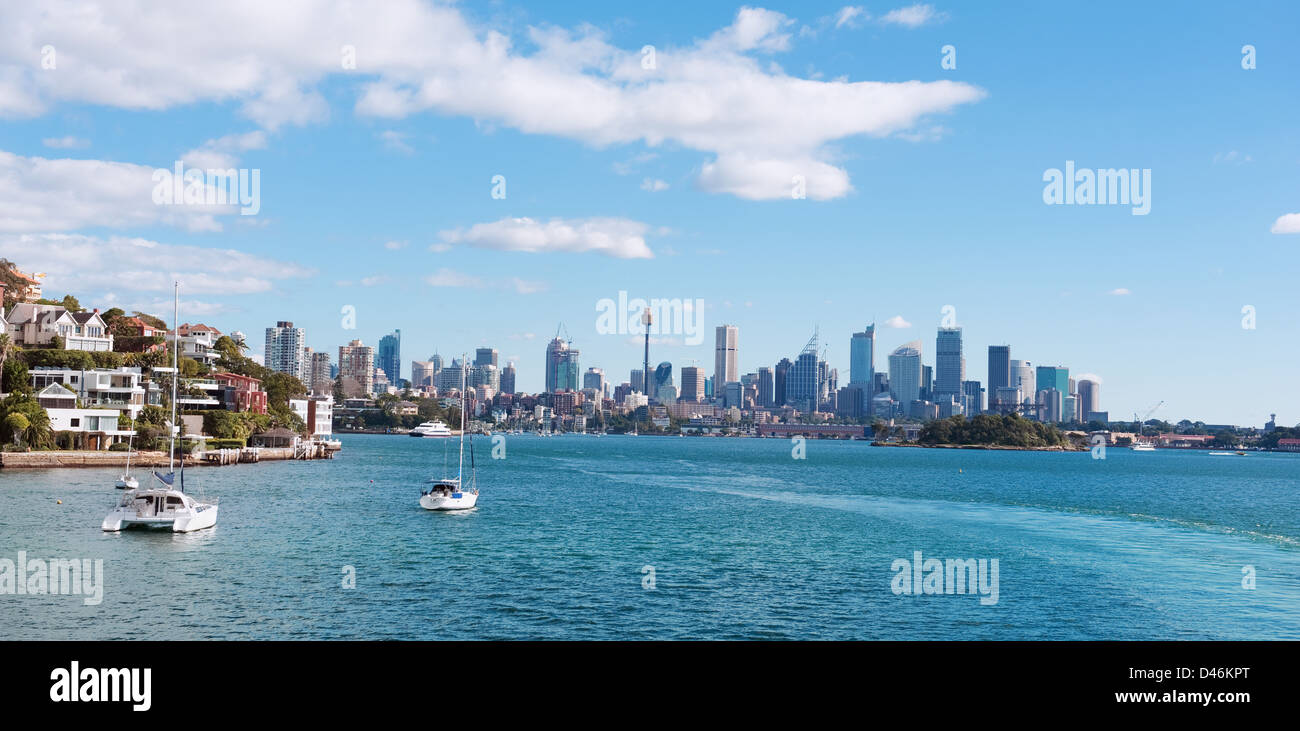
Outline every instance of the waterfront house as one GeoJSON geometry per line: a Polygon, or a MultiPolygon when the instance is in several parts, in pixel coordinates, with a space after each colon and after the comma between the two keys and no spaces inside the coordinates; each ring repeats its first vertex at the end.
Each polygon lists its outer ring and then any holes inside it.
{"type": "Polygon", "coordinates": [[[140,368],[96,369],[89,370],[43,367],[30,369],[29,375],[33,389],[41,393],[51,385],[67,386],[73,396],[81,401],[83,407],[107,408],[127,412],[130,418],[137,418],[146,403],[146,392],[140,368]]]}
{"type": "Polygon", "coordinates": [[[213,366],[221,355],[214,349],[216,340],[222,336],[221,332],[215,328],[202,324],[191,325],[187,323],[181,325],[177,330],[178,341],[180,345],[180,354],[184,357],[189,357],[209,367],[213,366]]]}
{"type": "Polygon", "coordinates": [[[25,348],[40,348],[53,347],[55,338],[63,338],[63,349],[89,351],[111,351],[113,347],[113,337],[97,310],[89,312],[72,313],[62,306],[27,303],[17,303],[5,314],[6,329],[14,343],[25,348]]]}
{"type": "Polygon", "coordinates": [[[277,427],[261,433],[254,434],[251,439],[252,446],[276,448],[295,447],[300,436],[287,428],[277,427]]]}
{"type": "Polygon", "coordinates": [[[325,396],[300,399],[290,399],[289,404],[291,410],[305,423],[310,437],[329,437],[332,433],[333,407],[333,396],[325,396]]]}
{"type": "Polygon", "coordinates": [[[78,405],[78,396],[61,384],[52,383],[39,391],[36,397],[38,404],[44,408],[49,416],[51,429],[55,432],[71,432],[81,435],[80,446],[89,449],[106,449],[113,443],[125,441],[136,432],[130,429],[122,429],[119,425],[120,410],[105,408],[85,408],[78,405]]]}
{"type": "Polygon", "coordinates": [[[1300,452],[1300,439],[1294,438],[1283,438],[1278,440],[1278,444],[1277,449],[1281,451],[1294,452],[1300,452]]]}
{"type": "Polygon", "coordinates": [[[400,401],[394,404],[393,410],[395,414],[402,416],[414,416],[419,414],[419,407],[416,403],[408,401],[400,401]]]}
{"type": "Polygon", "coordinates": [[[261,388],[260,379],[233,373],[214,373],[211,378],[219,385],[219,398],[225,409],[232,411],[245,411],[261,414],[267,414],[267,395],[261,388]]]}
{"type": "Polygon", "coordinates": [[[167,332],[161,329],[155,328],[136,316],[124,317],[118,321],[118,328],[125,332],[129,332],[132,336],[143,337],[166,336],[167,332]]]}

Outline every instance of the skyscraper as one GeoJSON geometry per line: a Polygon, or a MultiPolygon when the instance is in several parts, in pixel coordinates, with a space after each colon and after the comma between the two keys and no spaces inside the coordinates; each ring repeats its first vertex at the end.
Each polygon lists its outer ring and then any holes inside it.
{"type": "Polygon", "coordinates": [[[705,375],[703,370],[696,366],[686,366],[681,369],[682,385],[679,400],[699,402],[705,399],[705,375]]]}
{"type": "Polygon", "coordinates": [[[504,369],[502,369],[500,382],[502,393],[511,394],[516,393],[516,368],[513,362],[509,362],[504,369]]]}
{"type": "Polygon", "coordinates": [[[360,339],[350,341],[348,345],[339,347],[339,375],[344,378],[352,378],[359,384],[365,394],[370,394],[374,387],[374,365],[375,353],[374,348],[364,345],[360,339]]]}
{"type": "Polygon", "coordinates": [[[651,395],[653,399],[660,399],[659,393],[661,389],[674,385],[672,372],[673,368],[670,362],[665,361],[660,363],[654,370],[652,380],[652,387],[653,391],[651,395]]]}
{"type": "Polygon", "coordinates": [[[815,412],[819,406],[822,370],[817,351],[818,337],[815,333],[811,339],[786,373],[785,386],[786,404],[805,412],[815,412]]]}
{"type": "Polygon", "coordinates": [[[379,342],[376,366],[384,372],[390,384],[397,386],[400,382],[400,328],[391,334],[381,337],[379,342]]]}
{"type": "Polygon", "coordinates": [[[729,325],[721,325],[716,328],[714,384],[716,389],[720,392],[723,384],[731,382],[738,382],[739,377],[738,362],[738,327],[729,325]]]}
{"type": "Polygon", "coordinates": [[[1078,381],[1077,385],[1078,409],[1080,420],[1086,423],[1091,413],[1100,411],[1099,396],[1100,384],[1094,380],[1085,378],[1078,381]]]}
{"type": "Polygon", "coordinates": [[[474,366],[482,366],[487,365],[498,366],[498,350],[488,347],[477,347],[474,366]]]}
{"type": "Polygon", "coordinates": [[[434,377],[436,373],[430,361],[411,361],[411,385],[414,387],[431,387],[434,383],[434,377]]]}
{"type": "MultiPolygon", "coordinates": [[[[871,386],[874,376],[874,323],[865,328],[863,332],[851,334],[850,360],[850,384],[871,386]]],[[[870,391],[864,396],[870,400],[870,391]]]]}
{"type": "Polygon", "coordinates": [[[570,348],[569,343],[557,335],[547,346],[546,353],[545,390],[551,392],[580,389],[579,350],[570,348]]]}
{"type": "Polygon", "coordinates": [[[921,360],[921,342],[917,340],[900,346],[889,355],[889,382],[892,396],[905,408],[920,397],[922,373],[921,360]]]}
{"type": "Polygon", "coordinates": [[[758,370],[758,405],[765,408],[771,408],[774,404],[774,375],[773,368],[769,367],[760,367],[758,370]]]}
{"type": "Polygon", "coordinates": [[[998,403],[998,389],[1012,386],[1012,375],[1009,345],[993,345],[988,347],[988,379],[987,392],[989,400],[989,410],[996,413],[1003,413],[1015,405],[998,403]]]}
{"type": "Polygon", "coordinates": [[[980,381],[970,380],[962,382],[963,405],[965,414],[969,417],[977,415],[984,411],[984,395],[985,391],[980,381]]]}
{"type": "Polygon", "coordinates": [[[787,404],[787,388],[788,372],[794,363],[787,358],[783,358],[776,365],[774,369],[774,381],[773,406],[780,407],[787,404]]]}
{"type": "Polygon", "coordinates": [[[291,321],[279,321],[276,326],[266,328],[264,359],[264,366],[273,371],[289,374],[302,380],[309,376],[309,366],[306,362],[305,353],[305,334],[303,328],[295,328],[291,321]]]}
{"type": "Polygon", "coordinates": [[[936,339],[935,373],[933,389],[934,393],[934,400],[946,400],[950,397],[958,397],[962,396],[961,383],[964,379],[964,363],[962,347],[962,329],[958,327],[945,328],[940,327],[936,339]]]}
{"type": "Polygon", "coordinates": [[[1062,398],[1069,393],[1068,377],[1068,368],[1064,366],[1038,366],[1036,370],[1035,389],[1039,392],[1050,389],[1055,389],[1059,394],[1058,398],[1062,398]]]}
{"type": "Polygon", "coordinates": [[[330,355],[326,352],[312,353],[309,370],[310,374],[309,380],[304,383],[310,391],[319,391],[325,393],[329,392],[332,386],[330,355]]]}
{"type": "Polygon", "coordinates": [[[601,368],[593,367],[589,367],[583,375],[583,389],[594,389],[598,395],[604,396],[606,382],[604,372],[601,368]]]}
{"type": "Polygon", "coordinates": [[[1036,401],[1036,380],[1033,366],[1031,361],[1011,359],[1012,386],[1018,388],[1022,408],[1025,404],[1034,405],[1036,401]]]}

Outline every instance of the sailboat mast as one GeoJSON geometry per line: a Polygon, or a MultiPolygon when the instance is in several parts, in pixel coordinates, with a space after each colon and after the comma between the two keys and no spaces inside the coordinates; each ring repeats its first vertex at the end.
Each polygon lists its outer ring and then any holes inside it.
{"type": "Polygon", "coordinates": [[[467,354],[462,354],[461,379],[461,414],[459,453],[458,464],[458,489],[463,489],[463,456],[465,421],[465,413],[467,405],[466,392],[465,393],[466,384],[465,373],[467,362],[467,354]]]}
{"type": "Polygon", "coordinates": [[[178,331],[179,327],[178,312],[178,293],[179,283],[174,281],[174,306],[173,329],[173,363],[171,404],[172,408],[170,421],[171,437],[169,447],[169,471],[174,471],[175,454],[174,456],[176,434],[178,430],[176,422],[177,416],[177,408],[176,404],[177,394],[177,384],[179,379],[178,360],[178,331]]]}

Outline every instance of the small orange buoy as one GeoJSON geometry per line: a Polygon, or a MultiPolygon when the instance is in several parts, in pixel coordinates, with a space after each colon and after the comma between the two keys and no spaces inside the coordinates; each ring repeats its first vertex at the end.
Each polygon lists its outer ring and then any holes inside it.
{"type": "Polygon", "coordinates": [[[57,504],[61,505],[62,503],[61,498],[60,500],[56,500],[56,504],[57,504]]]}

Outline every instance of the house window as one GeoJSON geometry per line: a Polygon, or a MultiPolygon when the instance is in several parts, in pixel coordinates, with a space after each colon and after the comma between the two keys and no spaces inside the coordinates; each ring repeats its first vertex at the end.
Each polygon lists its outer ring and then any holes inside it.
{"type": "Polygon", "coordinates": [[[80,426],[80,418],[70,418],[70,427],[76,428],[80,426]]]}

